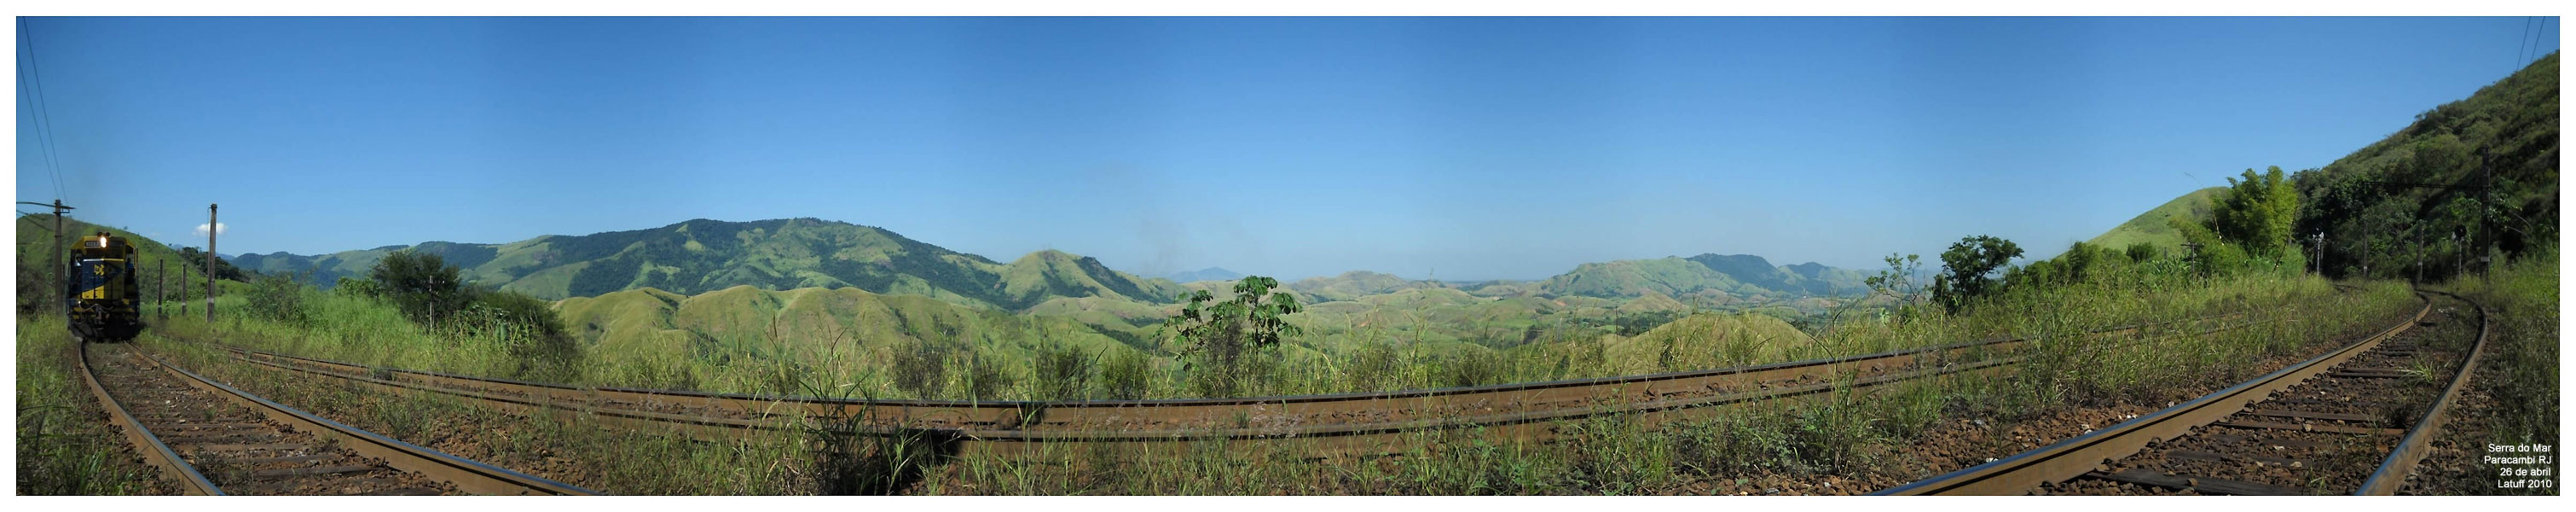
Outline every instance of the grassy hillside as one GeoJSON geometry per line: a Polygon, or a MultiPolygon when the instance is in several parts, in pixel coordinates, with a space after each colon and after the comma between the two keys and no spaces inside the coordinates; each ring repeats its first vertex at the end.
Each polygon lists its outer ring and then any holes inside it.
{"type": "Polygon", "coordinates": [[[2559,55],[2553,53],[2461,100],[2422,112],[2413,123],[2320,169],[2297,172],[2292,178],[2302,198],[2295,234],[2326,233],[2323,267],[2330,276],[2412,277],[2417,247],[2423,247],[2427,279],[2444,279],[2458,271],[2458,262],[2473,262],[2490,246],[2510,256],[2556,245],[2559,213],[2559,55]],[[2454,235],[2465,235],[2473,239],[2453,242],[2454,235]]]}
{"type": "Polygon", "coordinates": [[[813,219],[783,219],[749,222],[730,222],[699,219],[658,228],[574,236],[547,236],[505,244],[426,243],[311,256],[285,254],[243,255],[236,259],[241,265],[266,272],[313,271],[314,283],[328,287],[338,277],[361,277],[375,261],[396,250],[436,254],[463,268],[473,282],[550,299],[595,296],[612,292],[650,288],[688,295],[742,286],[773,290],[808,288],[853,288],[883,294],[914,294],[980,307],[1019,310],[1059,297],[1112,297],[1151,303],[1168,302],[1183,289],[1166,279],[1144,279],[1111,270],[1092,258],[1045,250],[1006,264],[916,241],[881,228],[813,219]]]}
{"type": "Polygon", "coordinates": [[[2209,217],[2213,198],[2226,187],[2209,187],[2185,194],[2137,216],[2089,240],[2088,244],[2122,250],[2137,242],[2145,242],[2167,251],[2175,250],[2183,241],[2182,237],[2171,225],[2168,219],[2179,217],[2205,222],[2209,217]]]}
{"type": "Polygon", "coordinates": [[[745,285],[694,296],[683,296],[650,288],[566,299],[557,307],[601,373],[592,377],[600,382],[651,386],[706,387],[739,391],[794,391],[786,388],[767,389],[764,382],[726,370],[781,365],[796,371],[851,375],[884,372],[894,367],[897,355],[927,345],[999,361],[1028,362],[1041,346],[1072,347],[1090,355],[1134,351],[1138,349],[1068,317],[1011,314],[966,306],[917,295],[881,295],[853,288],[808,288],[785,291],[764,290],[745,285]]]}
{"type": "Polygon", "coordinates": [[[1184,283],[1202,281],[1230,281],[1242,278],[1244,274],[1217,267],[1211,267],[1198,270],[1178,273],[1166,277],[1174,281],[1184,283]]]}
{"type": "Polygon", "coordinates": [[[1694,296],[1706,302],[1729,303],[1739,300],[1770,301],[1809,296],[1849,295],[1864,291],[1862,272],[1810,263],[1779,267],[1758,256],[1705,254],[1688,258],[1675,257],[1647,260],[1625,260],[1583,264],[1574,270],[1539,283],[1542,293],[1598,297],[1640,297],[1650,292],[1675,297],[1694,296]]]}
{"type": "Polygon", "coordinates": [[[1674,321],[1633,337],[1608,337],[1604,342],[1608,360],[1615,364],[1612,374],[1640,374],[1683,368],[1708,368],[1743,365],[1767,361],[1787,360],[1792,350],[1813,345],[1815,340],[1782,320],[1771,316],[1751,313],[1699,313],[1674,321]]]}
{"type": "Polygon", "coordinates": [[[1389,293],[1400,290],[1430,286],[1427,282],[1413,281],[1389,274],[1366,271],[1351,271],[1337,276],[1308,278],[1285,284],[1286,288],[1311,296],[1315,301],[1330,301],[1351,300],[1362,296],[1389,293]]]}

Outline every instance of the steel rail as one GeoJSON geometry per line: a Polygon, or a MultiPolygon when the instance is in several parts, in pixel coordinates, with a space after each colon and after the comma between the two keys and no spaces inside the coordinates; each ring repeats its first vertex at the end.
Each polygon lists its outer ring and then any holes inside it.
{"type": "Polygon", "coordinates": [[[459,457],[369,432],[274,402],[193,373],[155,355],[136,352],[161,368],[181,377],[183,382],[235,402],[272,419],[321,436],[340,440],[342,446],[360,454],[381,459],[394,469],[415,472],[456,485],[459,490],[472,493],[502,495],[594,495],[598,492],[459,457]]]}
{"type": "Polygon", "coordinates": [[[77,349],[80,353],[81,375],[85,384],[124,433],[128,440],[147,462],[179,485],[181,491],[190,495],[225,495],[226,493],[206,478],[191,464],[173,450],[110,395],[100,383],[91,364],[85,341],[77,349]]]}
{"type": "Polygon", "coordinates": [[[2469,304],[2478,312],[2480,324],[2478,337],[2455,377],[2416,425],[2354,494],[2359,495],[2395,495],[2411,475],[2412,471],[2429,452],[2428,445],[2446,419],[2447,409],[2464,390],[2475,371],[2489,339],[2491,323],[2484,307],[2460,295],[2435,291],[2469,304]]]}
{"type": "MultiPolygon", "coordinates": [[[[649,409],[658,406],[720,410],[756,417],[786,413],[795,408],[808,415],[843,416],[864,413],[877,418],[962,428],[1028,429],[1080,424],[1177,422],[1220,423],[1243,416],[1324,418],[1336,415],[1364,415],[1416,405],[1449,406],[1508,396],[1521,401],[1580,403],[1736,387],[1757,387],[1779,381],[1830,376],[1855,371],[1887,370],[1914,364],[1926,358],[2006,350],[2027,337],[2004,338],[1839,357],[1703,370],[1524,383],[1398,391],[1243,398],[1068,401],[967,401],[827,398],[614,387],[575,386],[376,367],[219,345],[234,352],[303,362],[357,374],[384,374],[395,380],[424,380],[452,387],[478,388],[519,395],[548,395],[563,401],[608,401],[632,403],[649,409]]],[[[2154,322],[2095,330],[2086,334],[2103,334],[2242,316],[2252,312],[2236,312],[2188,319],[2154,322]]]]}
{"type": "Polygon", "coordinates": [[[2173,438],[2241,411],[2245,406],[2321,374],[2340,363],[2368,351],[2388,339],[2416,325],[2433,310],[2430,298],[2419,292],[2415,294],[2424,304],[2403,322],[2348,345],[2235,386],[2108,427],[1994,461],[1873,493],[1877,495],[1998,495],[2025,493],[2043,483],[2064,481],[2090,472],[2104,461],[2128,457],[2153,441],[2173,438]]]}
{"type": "MultiPolygon", "coordinates": [[[[1966,373],[1991,374],[2019,361],[2021,357],[2006,357],[1886,375],[1853,378],[1842,384],[1828,382],[1698,396],[1586,404],[1582,406],[1408,420],[1262,427],[1132,429],[1099,431],[966,428],[928,428],[875,425],[826,427],[833,432],[883,437],[907,437],[926,440],[951,454],[975,453],[1008,457],[1042,455],[1049,447],[1070,444],[1124,445],[1132,450],[1185,448],[1192,443],[1211,441],[1249,441],[1233,447],[1294,445],[1305,456],[1315,458],[1396,453],[1408,437],[1442,431],[1473,429],[1490,436],[1542,439],[1554,436],[1555,422],[1621,414],[1636,415],[1648,426],[1669,422],[1685,409],[1769,401],[1808,400],[1837,390],[1837,385],[1858,390],[1934,376],[1966,373]]],[[[550,402],[543,397],[501,395],[384,379],[366,375],[313,369],[250,357],[247,351],[235,350],[235,358],[259,366],[348,380],[397,392],[433,393],[479,400],[511,412],[553,414],[560,418],[587,413],[583,419],[648,431],[681,432],[698,439],[725,439],[795,427],[764,421],[669,414],[550,402]]],[[[2206,329],[2189,334],[2204,335],[2263,323],[2258,321],[2206,329]]]]}

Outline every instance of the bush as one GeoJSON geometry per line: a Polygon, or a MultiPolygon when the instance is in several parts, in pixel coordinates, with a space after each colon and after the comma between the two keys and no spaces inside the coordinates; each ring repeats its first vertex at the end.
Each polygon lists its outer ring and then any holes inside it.
{"type": "Polygon", "coordinates": [[[1505,365],[1500,355],[1488,350],[1466,349],[1444,358],[1437,371],[1438,378],[1441,384],[1452,387],[1460,387],[1484,385],[1501,383],[1505,378],[1505,365]]]}
{"type": "Polygon", "coordinates": [[[294,326],[303,326],[309,323],[310,315],[305,305],[304,296],[305,287],[294,278],[284,275],[262,277],[257,280],[245,298],[247,312],[255,317],[294,326]]]}
{"type": "Polygon", "coordinates": [[[1015,379],[995,357],[989,357],[982,353],[976,352],[967,357],[965,363],[967,371],[963,376],[967,398],[978,401],[998,399],[1003,392],[1015,384],[1015,379]]]}
{"type": "Polygon", "coordinates": [[[453,316],[453,324],[469,333],[497,336],[509,342],[509,353],[521,364],[520,375],[525,376],[546,375],[560,379],[571,369],[579,366],[580,350],[549,301],[514,292],[469,289],[470,303],[464,311],[453,316]]]}
{"type": "Polygon", "coordinates": [[[1150,391],[1150,362],[1144,353],[1130,350],[1118,352],[1106,358],[1101,373],[1103,393],[1110,399],[1129,400],[1146,398],[1150,391]]]}
{"type": "Polygon", "coordinates": [[[2143,263],[2152,260],[2157,256],[2159,251],[2152,243],[2140,241],[2131,245],[2124,251],[2126,255],[2132,262],[2139,263],[2143,263]]]}
{"type": "Polygon", "coordinates": [[[915,343],[910,349],[898,351],[892,361],[892,380],[895,387],[917,398],[928,399],[935,398],[945,385],[946,365],[951,348],[924,341],[915,343]]]}
{"type": "Polygon", "coordinates": [[[399,251],[388,255],[377,262],[371,270],[370,277],[379,293],[417,321],[432,325],[461,311],[474,298],[464,291],[459,268],[445,263],[439,255],[399,251]]]}
{"type": "Polygon", "coordinates": [[[1092,356],[1085,354],[1077,348],[1066,346],[1046,346],[1038,351],[1033,374],[1039,398],[1054,400],[1085,400],[1096,361],[1092,356]]]}
{"type": "Polygon", "coordinates": [[[1399,381],[1403,365],[1398,352],[1391,343],[1372,343],[1357,352],[1342,372],[1350,391],[1386,391],[1399,381]]]}

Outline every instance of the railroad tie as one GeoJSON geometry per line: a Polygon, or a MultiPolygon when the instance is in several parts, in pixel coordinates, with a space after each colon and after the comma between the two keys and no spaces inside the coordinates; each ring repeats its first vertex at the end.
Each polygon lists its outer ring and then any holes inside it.
{"type": "Polygon", "coordinates": [[[247,444],[211,444],[194,447],[199,451],[243,451],[266,450],[282,450],[304,448],[304,444],[290,443],[251,443],[247,444]]]}
{"type": "Polygon", "coordinates": [[[2299,495],[2304,493],[2296,489],[2274,485],[2189,475],[2177,475],[2142,469],[2127,469],[2116,472],[2095,471],[2087,473],[2087,477],[2133,484],[2194,491],[2206,494],[2237,495],[2299,495]]]}
{"type": "Polygon", "coordinates": [[[2332,425],[2319,425],[2245,421],[2221,421],[2213,424],[2217,426],[2253,429],[2266,429],[2334,433],[2374,435],[2403,435],[2407,432],[2403,429],[2359,427],[2332,425]]]}
{"type": "Polygon", "coordinates": [[[2392,368],[2353,368],[2335,371],[2332,376],[2342,378],[2397,378],[2412,377],[2418,375],[2405,370],[2392,368]]]}
{"type": "Polygon", "coordinates": [[[351,465],[338,466],[261,470],[250,473],[253,478],[294,478],[298,477],[332,475],[372,472],[381,468],[373,466],[351,465]]]}
{"type": "Polygon", "coordinates": [[[162,438],[163,442],[170,445],[204,445],[227,444],[240,444],[246,442],[261,442],[278,440],[275,435],[262,433],[258,434],[243,434],[200,436],[174,436],[162,438]]]}
{"type": "Polygon", "coordinates": [[[315,454],[315,455],[256,457],[233,459],[228,462],[239,464],[256,464],[290,462],[302,462],[329,459],[335,456],[315,454]]]}
{"type": "Polygon", "coordinates": [[[440,490],[414,486],[391,489],[359,492],[347,495],[358,496],[428,496],[443,495],[440,490]]]}
{"type": "Polygon", "coordinates": [[[2382,421],[2384,417],[2362,414],[2317,412],[2292,410],[2267,410],[2250,410],[2246,414],[2261,416],[2328,420],[2362,422],[2382,421]]]}
{"type": "Polygon", "coordinates": [[[2303,460],[2253,455],[2237,455],[2195,450],[2176,450],[2165,453],[2166,459],[2194,460],[2224,462],[2251,462],[2261,466],[2265,464],[2288,467],[2306,467],[2310,465],[2303,460]]]}

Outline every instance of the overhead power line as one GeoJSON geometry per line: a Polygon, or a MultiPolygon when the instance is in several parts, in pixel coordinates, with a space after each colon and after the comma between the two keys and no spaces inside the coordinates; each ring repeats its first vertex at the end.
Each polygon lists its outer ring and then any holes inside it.
{"type": "Polygon", "coordinates": [[[52,178],[57,199],[65,196],[59,169],[59,153],[51,127],[50,117],[42,87],[41,70],[31,32],[25,17],[19,17],[18,22],[19,33],[29,54],[27,60],[30,71],[28,87],[22,89],[22,94],[32,88],[31,107],[36,111],[39,142],[44,146],[49,174],[52,178]]]}

